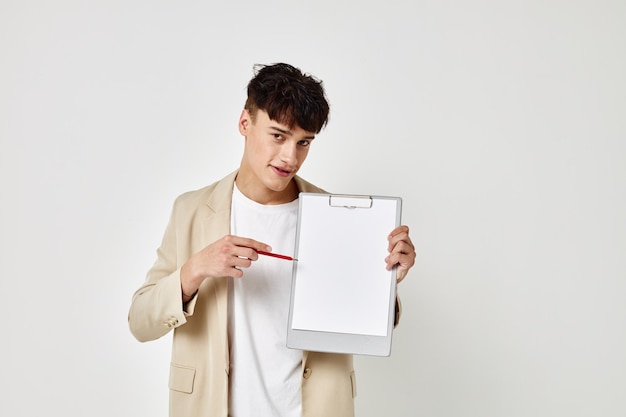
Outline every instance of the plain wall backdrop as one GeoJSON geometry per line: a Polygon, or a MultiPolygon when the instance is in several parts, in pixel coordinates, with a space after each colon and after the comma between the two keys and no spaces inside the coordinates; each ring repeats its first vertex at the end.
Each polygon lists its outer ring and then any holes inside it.
{"type": "Polygon", "coordinates": [[[238,166],[243,140],[235,129],[254,63],[288,62],[323,79],[332,107],[330,125],[317,137],[301,176],[333,192],[403,196],[403,223],[409,224],[418,254],[417,264],[399,288],[405,311],[389,358],[357,357],[357,416],[489,417],[626,416],[626,37],[626,3],[621,0],[437,1],[242,1],[0,0],[0,182],[2,194],[0,237],[2,348],[0,415],[13,417],[46,415],[125,416],[166,416],[170,336],[144,345],[133,339],[125,321],[132,295],[152,263],[176,195],[212,183],[238,166]]]}

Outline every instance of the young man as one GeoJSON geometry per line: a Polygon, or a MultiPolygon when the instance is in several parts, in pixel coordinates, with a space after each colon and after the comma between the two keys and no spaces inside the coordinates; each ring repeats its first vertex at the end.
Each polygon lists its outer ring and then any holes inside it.
{"type": "MultiPolygon", "coordinates": [[[[280,259],[258,255],[258,251],[273,251],[286,254],[294,253],[299,192],[324,192],[296,175],[305,160],[315,136],[327,124],[329,109],[321,81],[287,64],[261,66],[248,85],[248,97],[238,123],[240,133],[245,137],[245,146],[239,169],[208,187],[181,195],[177,199],[154,265],[149,271],[145,282],[134,295],[128,316],[131,332],[140,341],[154,340],[174,330],[170,378],[170,417],[259,417],[352,417],[354,413],[355,379],[351,355],[300,351],[285,347],[290,294],[291,264],[280,259]]],[[[414,264],[415,253],[406,225],[390,232],[386,264],[388,270],[396,265],[399,282],[414,264]]]]}

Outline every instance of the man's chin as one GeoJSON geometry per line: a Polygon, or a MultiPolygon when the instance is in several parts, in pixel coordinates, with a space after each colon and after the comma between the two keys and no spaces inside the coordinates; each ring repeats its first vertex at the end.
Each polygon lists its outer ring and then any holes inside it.
{"type": "Polygon", "coordinates": [[[270,190],[277,193],[281,193],[289,190],[289,188],[292,184],[294,175],[287,178],[281,178],[283,177],[278,178],[274,177],[271,181],[267,181],[264,185],[270,190]]]}
{"type": "Polygon", "coordinates": [[[281,192],[285,191],[288,187],[291,181],[291,179],[287,180],[281,181],[274,181],[270,184],[266,184],[267,188],[274,192],[280,193],[281,192]]]}

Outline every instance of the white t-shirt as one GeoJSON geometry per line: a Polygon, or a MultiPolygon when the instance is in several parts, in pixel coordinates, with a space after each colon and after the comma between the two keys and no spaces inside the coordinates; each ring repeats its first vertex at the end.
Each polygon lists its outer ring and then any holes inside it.
{"type": "MultiPolygon", "coordinates": [[[[243,268],[243,278],[230,279],[229,298],[230,381],[229,416],[236,417],[301,417],[301,399],[300,388],[302,351],[287,349],[286,344],[292,270],[292,261],[260,255],[250,268],[243,268]]],[[[231,233],[238,236],[251,238],[269,244],[274,252],[294,256],[298,208],[298,201],[277,205],[262,205],[247,198],[234,186],[231,213],[231,233]]]]}

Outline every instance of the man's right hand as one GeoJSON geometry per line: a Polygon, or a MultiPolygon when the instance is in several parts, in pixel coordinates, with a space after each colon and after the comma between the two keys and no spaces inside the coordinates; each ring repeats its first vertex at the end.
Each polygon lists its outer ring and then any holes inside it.
{"type": "Polygon", "coordinates": [[[243,274],[242,268],[247,268],[251,266],[252,262],[258,259],[257,250],[271,252],[271,247],[264,243],[251,239],[230,235],[226,235],[195,254],[181,267],[181,288],[183,297],[194,294],[205,279],[211,277],[228,277],[241,278],[243,274]]]}

